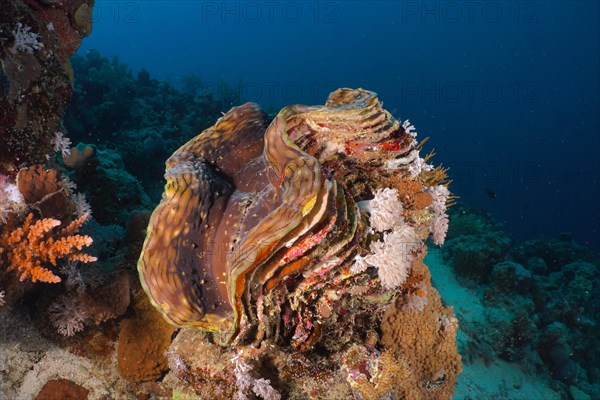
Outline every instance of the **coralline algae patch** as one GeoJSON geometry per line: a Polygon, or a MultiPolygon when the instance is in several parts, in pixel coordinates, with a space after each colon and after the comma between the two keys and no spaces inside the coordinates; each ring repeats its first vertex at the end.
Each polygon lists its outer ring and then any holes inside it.
{"type": "MultiPolygon", "coordinates": [[[[413,125],[399,122],[384,110],[375,93],[364,90],[340,89],[332,93],[324,106],[291,106],[283,109],[269,125],[259,106],[249,103],[232,109],[214,125],[177,150],[167,161],[165,194],[150,220],[147,236],[138,265],[141,282],[150,299],[167,321],[178,327],[193,327],[210,333],[212,341],[227,347],[230,358],[236,360],[234,372],[246,371],[251,378],[240,391],[240,396],[267,389],[266,383],[256,383],[261,373],[242,366],[244,349],[275,361],[283,356],[300,357],[302,353],[325,354],[288,373],[290,382],[313,367],[321,371],[324,387],[339,378],[339,365],[346,365],[345,380],[357,398],[375,398],[365,393],[420,395],[414,398],[449,398],[461,363],[455,346],[456,325],[451,310],[443,308],[421,261],[426,251],[424,242],[430,235],[435,243],[442,244],[449,223],[445,210],[451,196],[445,184],[445,170],[427,163],[430,156],[422,158],[413,125]],[[380,337],[379,325],[386,309],[401,316],[404,328],[391,328],[380,337]],[[390,371],[412,377],[404,385],[382,384],[395,381],[390,371]],[[365,357],[345,364],[351,348],[365,357]],[[390,359],[402,360],[402,373],[388,363],[390,359]],[[414,332],[427,332],[420,338],[414,332]]],[[[180,374],[193,382],[196,375],[187,368],[180,374]]],[[[286,369],[282,367],[272,379],[275,386],[286,369]]],[[[284,385],[278,388],[291,395],[297,389],[284,385]]],[[[391,327],[395,318],[385,317],[391,327]]]]}

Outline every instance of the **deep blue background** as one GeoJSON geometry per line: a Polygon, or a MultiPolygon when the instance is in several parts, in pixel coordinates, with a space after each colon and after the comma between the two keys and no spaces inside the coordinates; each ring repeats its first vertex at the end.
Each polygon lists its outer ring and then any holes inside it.
{"type": "Polygon", "coordinates": [[[213,1],[96,1],[93,34],[83,41],[80,54],[95,47],[105,56],[117,55],[135,71],[145,67],[154,77],[178,83],[183,75],[196,73],[213,89],[221,79],[232,82],[243,81],[242,96],[273,110],[290,103],[323,103],[329,91],[340,86],[363,87],[378,92],[386,107],[398,117],[412,120],[421,137],[430,136],[429,148],[438,151],[434,160],[451,167],[452,189],[466,204],[488,208],[519,240],[539,236],[554,237],[560,232],[572,232],[576,240],[600,250],[600,127],[599,70],[600,9],[597,1],[472,2],[368,1],[306,1],[229,2],[213,1]],[[498,193],[493,200],[485,194],[486,187],[498,193]]]}

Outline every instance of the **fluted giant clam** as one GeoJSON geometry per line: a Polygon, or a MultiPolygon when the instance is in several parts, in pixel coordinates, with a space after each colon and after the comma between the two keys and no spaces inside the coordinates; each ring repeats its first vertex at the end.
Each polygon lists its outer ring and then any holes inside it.
{"type": "MultiPolygon", "coordinates": [[[[401,292],[418,292],[418,279],[408,279],[411,259],[445,213],[433,206],[432,195],[434,188],[443,187],[444,169],[431,167],[419,154],[420,146],[415,139],[416,133],[408,121],[402,124],[384,110],[375,93],[361,89],[339,89],[330,95],[325,106],[292,106],[282,109],[271,123],[256,104],[249,103],[233,108],[211,127],[178,149],[166,162],[166,185],[162,201],[153,212],[138,267],[142,284],[152,302],[168,322],[178,327],[194,327],[213,332],[216,341],[223,344],[268,340],[290,344],[299,349],[310,348],[336,320],[336,312],[343,308],[348,313],[348,299],[372,303],[377,307],[401,292]],[[401,215],[386,212],[387,203],[372,204],[383,189],[392,190],[392,201],[401,215]],[[373,229],[369,220],[375,215],[395,221],[386,229],[373,229]],[[405,239],[400,248],[390,250],[389,245],[400,234],[405,239]]],[[[369,307],[357,307],[355,311],[367,312],[369,307]]],[[[449,195],[442,189],[444,205],[449,195]]]]}

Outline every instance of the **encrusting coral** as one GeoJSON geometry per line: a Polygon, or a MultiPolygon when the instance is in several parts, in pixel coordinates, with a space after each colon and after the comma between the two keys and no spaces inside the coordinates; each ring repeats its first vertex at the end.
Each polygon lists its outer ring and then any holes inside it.
{"type": "Polygon", "coordinates": [[[86,263],[96,261],[95,257],[80,252],[84,246],[89,246],[94,241],[89,236],[76,234],[81,226],[88,218],[87,214],[73,221],[63,229],[57,231],[53,230],[62,223],[58,220],[50,218],[39,219],[34,221],[34,216],[31,212],[25,219],[22,226],[18,227],[6,225],[0,235],[0,248],[3,248],[6,255],[5,259],[0,261],[6,264],[6,271],[16,271],[20,274],[19,279],[23,281],[29,278],[34,282],[39,281],[51,283],[61,282],[61,278],[43,265],[48,263],[56,267],[58,259],[76,260],[86,263]]]}
{"type": "Polygon", "coordinates": [[[421,295],[423,302],[417,306],[413,304],[414,295],[400,297],[383,314],[381,326],[382,335],[381,342],[388,351],[401,355],[401,362],[408,367],[409,375],[403,382],[392,382],[387,390],[400,399],[429,399],[433,400],[451,398],[458,373],[461,371],[461,359],[456,350],[456,338],[458,323],[451,308],[443,307],[439,294],[431,287],[429,271],[423,263],[424,253],[413,262],[410,280],[420,280],[420,290],[415,295],[421,295]]]}

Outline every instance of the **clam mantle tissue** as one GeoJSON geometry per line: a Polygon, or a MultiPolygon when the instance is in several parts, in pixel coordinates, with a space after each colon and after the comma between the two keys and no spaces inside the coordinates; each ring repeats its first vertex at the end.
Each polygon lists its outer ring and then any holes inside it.
{"type": "Polygon", "coordinates": [[[447,185],[445,169],[427,164],[431,154],[422,158],[415,128],[408,121],[400,122],[384,109],[376,94],[368,90],[343,88],[331,93],[324,106],[293,105],[282,109],[269,125],[267,116],[254,102],[234,107],[211,127],[178,149],[166,162],[166,185],[162,201],[153,212],[138,267],[142,284],[153,304],[171,324],[180,327],[194,327],[213,333],[215,341],[223,345],[257,343],[266,340],[306,351],[335,331],[342,312],[365,313],[379,315],[384,306],[402,295],[425,301],[424,284],[419,276],[410,277],[413,263],[422,258],[426,250],[424,242],[430,235],[436,244],[443,244],[448,222],[446,207],[451,197],[447,185]]]}

